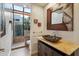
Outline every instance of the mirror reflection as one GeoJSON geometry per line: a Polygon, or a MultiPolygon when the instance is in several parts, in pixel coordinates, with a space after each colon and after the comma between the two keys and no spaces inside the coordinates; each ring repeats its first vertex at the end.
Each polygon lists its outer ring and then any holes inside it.
{"type": "Polygon", "coordinates": [[[58,24],[62,23],[63,17],[63,13],[61,12],[56,11],[58,12],[52,12],[52,21],[51,19],[52,22],[50,23],[54,24],[58,24]]]}

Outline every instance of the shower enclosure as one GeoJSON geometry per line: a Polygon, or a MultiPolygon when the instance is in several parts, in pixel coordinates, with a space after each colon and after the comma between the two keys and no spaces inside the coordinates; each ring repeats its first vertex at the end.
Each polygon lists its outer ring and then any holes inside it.
{"type": "Polygon", "coordinates": [[[14,13],[14,37],[17,36],[23,35],[23,15],[18,14],[14,13]]]}
{"type": "Polygon", "coordinates": [[[25,37],[23,36],[28,36],[29,35],[30,37],[30,18],[31,12],[31,8],[27,8],[19,5],[14,4],[16,5],[13,5],[13,26],[14,30],[13,31],[14,41],[22,41],[23,39],[23,42],[25,37]]]}
{"type": "Polygon", "coordinates": [[[14,13],[14,36],[26,35],[26,32],[30,30],[30,16],[25,15],[23,20],[23,15],[14,13]]]}

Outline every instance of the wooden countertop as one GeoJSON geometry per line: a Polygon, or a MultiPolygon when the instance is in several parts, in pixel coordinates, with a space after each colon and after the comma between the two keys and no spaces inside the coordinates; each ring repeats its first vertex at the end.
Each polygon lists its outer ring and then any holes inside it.
{"type": "Polygon", "coordinates": [[[53,47],[62,52],[68,55],[70,55],[79,48],[79,45],[77,45],[68,41],[66,41],[62,39],[58,42],[57,43],[53,43],[44,39],[45,38],[39,37],[38,36],[38,40],[39,40],[51,46],[52,47],[53,47]]]}

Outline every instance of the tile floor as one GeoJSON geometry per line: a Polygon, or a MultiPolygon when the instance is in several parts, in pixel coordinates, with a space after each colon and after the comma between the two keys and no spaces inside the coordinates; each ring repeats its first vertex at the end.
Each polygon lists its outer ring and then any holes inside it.
{"type": "Polygon", "coordinates": [[[23,46],[25,46],[25,42],[17,42],[19,43],[15,43],[12,45],[12,49],[15,48],[23,46]]]}
{"type": "Polygon", "coordinates": [[[25,46],[25,42],[17,42],[19,43],[14,43],[12,46],[13,51],[12,49],[11,54],[11,56],[29,56],[30,54],[29,47],[27,47],[25,46]],[[20,47],[21,47],[23,48],[19,48],[20,47]],[[24,46],[25,47],[23,47],[23,46],[24,46]],[[17,48],[19,49],[16,49],[17,48]]]}
{"type": "Polygon", "coordinates": [[[12,56],[30,56],[30,52],[28,48],[29,47],[23,47],[25,48],[21,48],[14,50],[12,50],[11,55],[12,56]]]}

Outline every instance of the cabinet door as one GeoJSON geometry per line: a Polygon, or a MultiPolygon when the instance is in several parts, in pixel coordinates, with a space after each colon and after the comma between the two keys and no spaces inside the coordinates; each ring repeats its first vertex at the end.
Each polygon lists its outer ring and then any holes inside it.
{"type": "Polygon", "coordinates": [[[44,56],[44,51],[45,53],[44,49],[45,51],[45,45],[43,43],[39,42],[38,43],[38,55],[40,56],[44,56]]]}
{"type": "Polygon", "coordinates": [[[60,53],[52,49],[52,53],[54,54],[51,55],[56,56],[62,56],[60,53]]]}
{"type": "Polygon", "coordinates": [[[52,48],[51,50],[48,46],[41,42],[39,42],[38,49],[38,55],[41,56],[52,56],[52,48]]]}
{"type": "Polygon", "coordinates": [[[44,52],[45,56],[52,56],[53,54],[52,49],[50,47],[46,46],[46,51],[44,52]]]}
{"type": "Polygon", "coordinates": [[[45,56],[62,56],[59,52],[55,51],[52,47],[51,49],[48,45],[44,45],[46,46],[45,56]]]}
{"type": "Polygon", "coordinates": [[[51,47],[45,44],[40,41],[38,43],[38,55],[41,56],[63,56],[61,54],[54,49],[53,48],[49,48],[51,47]]]}

